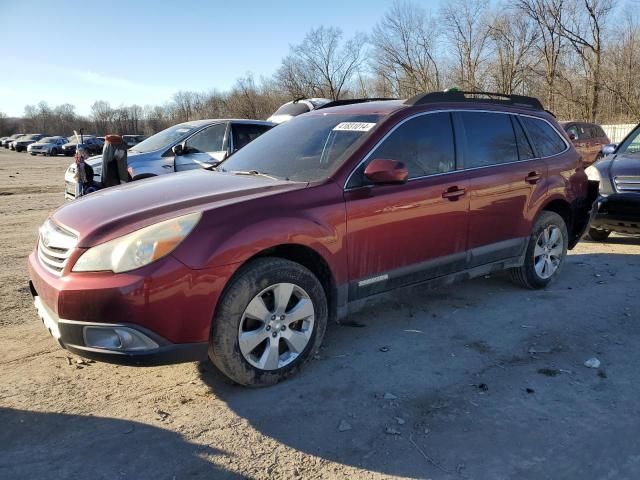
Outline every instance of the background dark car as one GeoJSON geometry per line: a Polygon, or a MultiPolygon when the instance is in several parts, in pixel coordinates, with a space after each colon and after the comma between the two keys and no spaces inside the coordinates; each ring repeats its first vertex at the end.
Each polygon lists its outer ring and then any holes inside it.
{"type": "Polygon", "coordinates": [[[603,156],[602,151],[603,146],[609,144],[610,140],[600,125],[583,122],[564,122],[560,124],[568,134],[576,150],[582,155],[583,161],[586,165],[590,165],[603,156]]]}
{"type": "Polygon", "coordinates": [[[593,241],[605,241],[612,231],[621,233],[640,234],[640,124],[620,143],[613,152],[586,169],[586,172],[591,180],[600,180],[600,198],[596,216],[592,222],[589,235],[593,241]]]}
{"type": "Polygon", "coordinates": [[[17,152],[26,152],[28,146],[38,141],[46,136],[45,134],[28,134],[21,137],[13,141],[10,147],[13,150],[17,152]]]}
{"type": "Polygon", "coordinates": [[[62,148],[63,153],[67,156],[73,156],[75,153],[78,142],[79,143],[83,143],[86,145],[90,153],[96,155],[101,154],[104,143],[105,142],[92,135],[83,135],[83,139],[82,142],[78,141],[75,136],[70,137],[70,142],[64,145],[62,148]]]}
{"type": "Polygon", "coordinates": [[[146,139],[147,137],[143,135],[122,135],[123,140],[127,145],[130,148],[136,145],[146,139]]]}

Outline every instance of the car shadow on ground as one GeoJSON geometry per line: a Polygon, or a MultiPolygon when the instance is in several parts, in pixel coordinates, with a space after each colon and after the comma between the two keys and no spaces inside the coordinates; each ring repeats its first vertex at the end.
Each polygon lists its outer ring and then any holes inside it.
{"type": "Polygon", "coordinates": [[[184,440],[179,434],[138,422],[99,417],[35,412],[0,407],[0,478],[64,479],[165,478],[198,478],[237,479],[244,478],[217,467],[209,460],[222,453],[210,447],[192,444],[184,440]]]}
{"type": "Polygon", "coordinates": [[[404,289],[372,302],[359,313],[349,315],[347,325],[330,325],[320,355],[296,377],[269,388],[251,389],[231,385],[208,362],[198,365],[201,378],[216,396],[263,434],[296,449],[335,462],[385,474],[421,478],[595,478],[616,470],[621,476],[640,467],[640,457],[632,462],[638,420],[629,422],[625,409],[637,410],[634,369],[626,367],[640,361],[640,354],[624,346],[640,338],[640,324],[628,313],[640,311],[640,301],[623,286],[640,282],[640,255],[571,254],[559,279],[544,290],[533,291],[516,288],[502,273],[434,290],[418,287],[404,289]],[[586,368],[581,364],[594,353],[604,358],[614,375],[586,368]]]}

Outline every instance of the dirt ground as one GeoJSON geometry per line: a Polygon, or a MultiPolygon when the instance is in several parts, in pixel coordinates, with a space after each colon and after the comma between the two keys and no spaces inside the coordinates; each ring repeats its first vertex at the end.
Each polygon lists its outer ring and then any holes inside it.
{"type": "Polygon", "coordinates": [[[321,353],[299,376],[269,389],[251,390],[227,384],[206,363],[154,368],[136,368],[84,362],[59,348],[36,316],[27,286],[26,257],[35,244],[37,228],[51,210],[63,203],[63,173],[71,159],[34,157],[0,149],[0,279],[0,478],[102,478],[159,479],[290,478],[577,479],[636,479],[640,477],[640,383],[638,379],[640,353],[640,238],[614,236],[605,244],[582,242],[570,255],[559,280],[544,291],[525,291],[514,286],[501,274],[437,290],[408,289],[369,303],[362,311],[349,317],[348,324],[330,326],[321,353]],[[582,363],[594,356],[602,362],[599,369],[586,368],[582,363]]]}

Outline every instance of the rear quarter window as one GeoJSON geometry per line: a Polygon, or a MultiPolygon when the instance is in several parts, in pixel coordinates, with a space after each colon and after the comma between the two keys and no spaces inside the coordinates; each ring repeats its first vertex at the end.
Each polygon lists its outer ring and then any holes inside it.
{"type": "Polygon", "coordinates": [[[520,117],[520,118],[529,135],[529,137],[532,141],[539,157],[547,157],[555,155],[565,151],[567,147],[564,141],[559,134],[550,124],[543,120],[530,117],[520,117]]]}

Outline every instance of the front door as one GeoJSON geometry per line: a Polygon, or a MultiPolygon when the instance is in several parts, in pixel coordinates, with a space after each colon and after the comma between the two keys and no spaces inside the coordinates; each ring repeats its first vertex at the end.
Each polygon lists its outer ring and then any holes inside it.
{"type": "Polygon", "coordinates": [[[175,171],[182,171],[212,166],[226,158],[227,154],[227,122],[210,126],[198,132],[186,140],[183,150],[183,154],[175,157],[175,171]]]}
{"type": "Polygon", "coordinates": [[[347,184],[345,194],[347,221],[347,244],[349,279],[349,299],[353,300],[401,286],[448,274],[464,268],[467,229],[468,197],[467,193],[468,185],[463,173],[456,171],[455,149],[451,113],[439,113],[421,114],[404,122],[388,135],[353,173],[347,184]],[[372,185],[363,175],[367,162],[377,158],[390,159],[404,162],[409,171],[409,182],[401,185],[372,185]]]}

